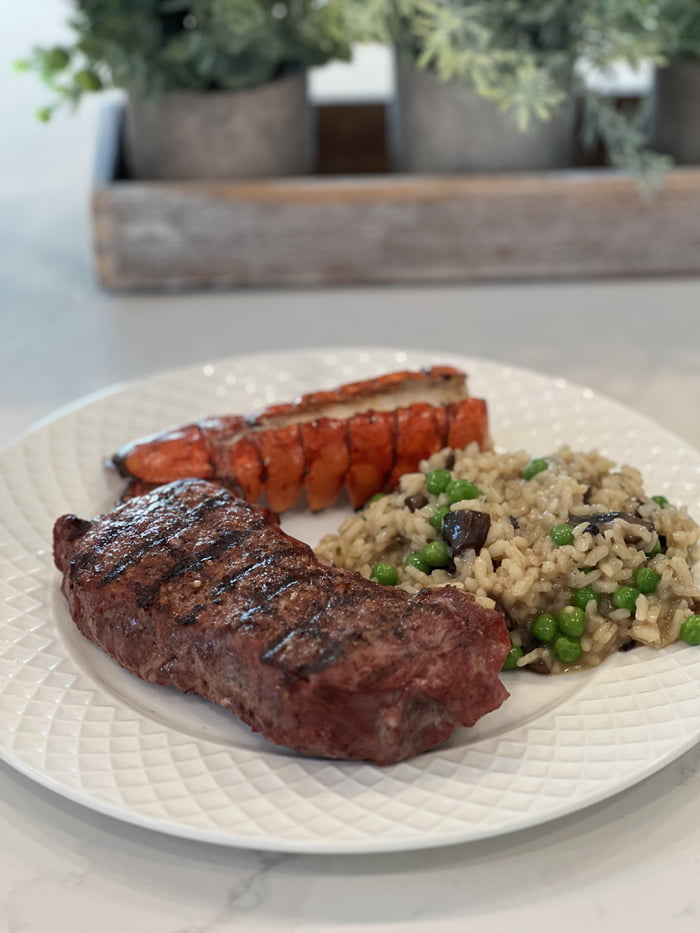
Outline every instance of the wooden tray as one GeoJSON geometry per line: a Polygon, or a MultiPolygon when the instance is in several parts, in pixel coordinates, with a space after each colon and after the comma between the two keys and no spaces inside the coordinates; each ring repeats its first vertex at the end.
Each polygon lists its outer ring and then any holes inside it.
{"type": "Polygon", "coordinates": [[[675,169],[667,175],[663,188],[651,201],[642,198],[633,180],[623,173],[600,167],[537,174],[503,175],[424,176],[391,174],[384,136],[384,107],[351,105],[318,109],[319,145],[317,174],[304,178],[235,182],[146,182],[125,178],[121,161],[121,109],[105,111],[92,202],[97,275],[101,285],[113,289],[177,289],[222,286],[327,285],[353,283],[419,283],[476,280],[700,274],[700,168],[675,169]]]}

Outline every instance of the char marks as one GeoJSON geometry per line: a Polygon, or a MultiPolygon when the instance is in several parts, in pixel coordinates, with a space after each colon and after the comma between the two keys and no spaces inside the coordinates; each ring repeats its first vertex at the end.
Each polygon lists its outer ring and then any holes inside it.
{"type": "MultiPolygon", "coordinates": [[[[167,549],[176,559],[174,564],[163,572],[161,576],[146,585],[142,585],[137,580],[133,585],[139,607],[146,610],[156,602],[158,595],[164,586],[182,576],[199,571],[205,563],[216,561],[232,548],[243,545],[245,540],[255,529],[223,529],[207,547],[199,549],[196,553],[172,551],[171,547],[167,549]]],[[[104,586],[109,581],[106,574],[97,585],[104,586]]],[[[122,573],[135,561],[131,560],[120,569],[122,573]]]]}
{"type": "Polygon", "coordinates": [[[200,603],[194,606],[192,610],[185,615],[177,619],[177,625],[184,626],[190,625],[196,622],[200,614],[205,609],[205,605],[200,603]]]}
{"type": "Polygon", "coordinates": [[[218,485],[203,480],[182,480],[117,506],[111,513],[79,527],[73,515],[57,520],[54,530],[54,553],[70,612],[81,632],[128,670],[149,681],[200,695],[227,708],[271,741],[310,755],[391,763],[429,749],[448,737],[459,724],[469,725],[508,696],[497,677],[510,644],[501,614],[479,608],[456,589],[426,590],[414,596],[364,579],[356,574],[322,564],[308,546],[284,533],[271,511],[249,505],[218,485]]]}
{"type": "MultiPolygon", "coordinates": [[[[172,547],[168,547],[168,542],[184,532],[195,522],[202,520],[210,513],[222,507],[228,499],[222,489],[219,494],[197,504],[192,513],[185,508],[177,508],[170,512],[165,522],[156,524],[154,529],[136,538],[136,544],[124,553],[120,550],[118,560],[106,571],[98,577],[97,586],[103,587],[115,581],[147,555],[159,548],[172,552],[172,547]]],[[[130,538],[129,528],[117,522],[108,526],[106,532],[95,541],[94,546],[99,551],[105,551],[109,545],[122,536],[130,538]]],[[[76,562],[73,572],[74,576],[89,564],[92,556],[87,552],[76,562]]]]}

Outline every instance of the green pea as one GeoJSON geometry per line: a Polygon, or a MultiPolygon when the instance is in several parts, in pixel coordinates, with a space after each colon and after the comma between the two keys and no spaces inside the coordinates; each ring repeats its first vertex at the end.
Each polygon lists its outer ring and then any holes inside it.
{"type": "Polygon", "coordinates": [[[555,656],[562,664],[573,664],[578,661],[582,653],[582,649],[580,641],[576,639],[562,635],[555,639],[552,649],[555,656]]]}
{"type": "Polygon", "coordinates": [[[373,565],[370,578],[381,585],[390,586],[395,586],[398,582],[398,572],[397,568],[389,564],[381,562],[378,562],[373,565]]]}
{"type": "Polygon", "coordinates": [[[682,624],[680,630],[680,638],[689,645],[695,646],[700,645],[700,615],[695,614],[688,617],[682,624]]]}
{"type": "Polygon", "coordinates": [[[619,586],[613,594],[611,602],[614,609],[625,609],[634,614],[636,606],[636,601],[640,593],[638,589],[630,586],[619,586]]]}
{"type": "Polygon", "coordinates": [[[476,485],[470,481],[466,480],[455,479],[450,481],[445,490],[449,504],[453,504],[465,500],[469,500],[477,498],[482,494],[476,485]]]}
{"type": "Polygon", "coordinates": [[[651,549],[647,554],[648,558],[650,559],[661,553],[662,549],[660,541],[657,536],[657,540],[651,549]]]}
{"type": "Polygon", "coordinates": [[[592,586],[586,586],[581,588],[573,590],[570,600],[572,606],[585,610],[588,604],[591,600],[595,600],[598,605],[600,603],[601,595],[594,590],[592,586]]]}
{"type": "Polygon", "coordinates": [[[414,552],[405,557],[404,565],[413,567],[426,574],[430,572],[430,567],[422,556],[421,552],[414,552]]]}
{"type": "Polygon", "coordinates": [[[661,578],[660,574],[648,567],[640,567],[635,571],[634,578],[634,584],[641,594],[649,594],[655,592],[657,588],[661,578]]]}
{"type": "Polygon", "coordinates": [[[550,531],[550,537],[557,546],[560,546],[572,544],[574,537],[573,528],[568,524],[556,524],[550,531]]]}
{"type": "Polygon", "coordinates": [[[665,496],[661,495],[657,495],[651,497],[654,502],[661,508],[666,508],[669,504],[669,500],[665,496]]]}
{"type": "Polygon", "coordinates": [[[531,634],[540,642],[548,643],[552,641],[558,633],[558,627],[556,618],[552,615],[547,613],[541,613],[535,619],[531,627],[531,634]]]}
{"type": "Polygon", "coordinates": [[[444,506],[439,506],[429,520],[431,525],[439,532],[441,531],[442,525],[445,515],[449,513],[449,506],[442,505],[444,506]]]}
{"type": "Polygon", "coordinates": [[[450,554],[446,543],[439,539],[425,545],[421,552],[421,556],[428,566],[434,568],[441,568],[447,566],[450,561],[450,554]]]}
{"type": "Polygon", "coordinates": [[[377,492],[366,501],[363,507],[366,507],[379,500],[385,497],[385,493],[381,492],[377,492]]]}
{"type": "Polygon", "coordinates": [[[516,669],[518,660],[523,657],[523,650],[521,647],[513,645],[506,656],[501,670],[509,670],[516,669]]]}
{"type": "Polygon", "coordinates": [[[584,610],[575,606],[567,606],[559,613],[558,618],[559,626],[563,634],[572,638],[579,638],[584,633],[586,626],[586,618],[584,610]]]}
{"type": "Polygon", "coordinates": [[[428,473],[426,477],[426,487],[428,492],[432,494],[437,495],[444,492],[452,478],[451,472],[446,469],[437,469],[428,473]]]}
{"type": "Polygon", "coordinates": [[[73,79],[78,88],[83,91],[94,92],[101,90],[103,86],[101,79],[95,72],[89,69],[82,69],[75,74],[73,79]]]}
{"type": "Polygon", "coordinates": [[[548,469],[548,461],[542,458],[537,458],[529,461],[529,462],[522,471],[522,478],[529,481],[538,474],[548,469]]]}

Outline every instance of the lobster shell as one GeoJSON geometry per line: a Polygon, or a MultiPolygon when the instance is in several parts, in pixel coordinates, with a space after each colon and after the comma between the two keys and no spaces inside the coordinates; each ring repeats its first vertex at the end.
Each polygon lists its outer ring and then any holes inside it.
{"type": "Polygon", "coordinates": [[[468,396],[465,373],[448,366],[437,366],[417,372],[401,371],[302,396],[295,402],[274,405],[253,416],[233,415],[209,418],[125,444],[111,459],[121,475],[130,478],[129,496],[177,479],[192,477],[214,480],[234,488],[253,504],[264,495],[271,510],[281,513],[295,506],[303,489],[309,508],[314,512],[332,505],[345,485],[353,507],[359,507],[375,494],[395,487],[401,474],[417,470],[420,461],[445,447],[462,448],[474,440],[482,447],[489,442],[486,401],[468,396]]]}

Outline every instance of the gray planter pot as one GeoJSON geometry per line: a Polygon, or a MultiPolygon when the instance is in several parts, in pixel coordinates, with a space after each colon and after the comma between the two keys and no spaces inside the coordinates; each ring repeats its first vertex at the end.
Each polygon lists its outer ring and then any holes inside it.
{"type": "Polygon", "coordinates": [[[399,61],[397,68],[397,97],[391,128],[392,146],[396,168],[403,171],[421,173],[452,173],[478,171],[492,172],[553,169],[571,166],[575,150],[575,114],[573,105],[561,116],[535,127],[526,133],[519,130],[511,116],[504,114],[488,101],[477,96],[469,86],[456,82],[444,83],[433,73],[399,61]]]}
{"type": "Polygon", "coordinates": [[[657,71],[655,82],[654,116],[652,123],[652,147],[670,156],[679,164],[700,164],[700,62],[693,60],[679,60],[657,71]]]}
{"type": "Polygon", "coordinates": [[[306,74],[298,73],[249,90],[234,92],[214,91],[206,92],[186,91],[168,92],[150,101],[131,95],[127,104],[125,122],[125,158],[128,171],[134,178],[167,180],[186,179],[222,179],[306,174],[310,169],[310,112],[307,101],[306,74]]]}

